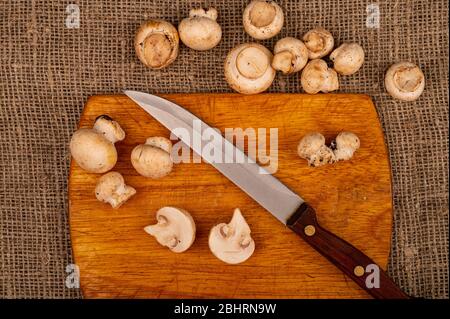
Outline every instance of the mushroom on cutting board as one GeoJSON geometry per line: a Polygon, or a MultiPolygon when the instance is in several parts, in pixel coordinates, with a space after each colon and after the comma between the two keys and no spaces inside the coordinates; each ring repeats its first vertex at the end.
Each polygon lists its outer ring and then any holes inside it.
{"type": "Polygon", "coordinates": [[[117,161],[117,152],[114,143],[123,140],[125,137],[125,133],[117,122],[113,120],[107,115],[100,115],[96,120],[92,129],[83,128],[76,131],[73,135],[70,142],[70,152],[76,163],[83,169],[92,173],[104,173],[112,169],[115,165],[117,161]]]}
{"type": "Polygon", "coordinates": [[[131,154],[131,162],[133,166],[140,175],[151,178],[157,179],[165,176],[171,172],[173,166],[173,162],[171,156],[172,144],[169,139],[162,137],[149,137],[144,144],[139,145],[134,148],[131,154]]]}
{"type": "Polygon", "coordinates": [[[286,37],[279,40],[276,44],[274,48],[274,56],[272,62],[272,67],[276,70],[282,71],[285,74],[289,74],[300,71],[307,64],[308,60],[308,50],[304,43],[300,40],[292,37],[286,37]]]}
{"type": "Polygon", "coordinates": [[[249,226],[243,216],[240,210],[237,207],[229,224],[222,223],[215,226],[211,229],[209,237],[209,247],[212,253],[219,259],[228,264],[236,264],[241,263],[248,259],[253,254],[255,247],[255,243],[251,236],[251,231],[249,226]]]}
{"type": "Polygon", "coordinates": [[[321,134],[317,132],[313,132],[305,135],[301,140],[298,145],[297,151],[299,156],[307,160],[309,166],[316,167],[321,166],[326,164],[335,163],[336,159],[332,149],[328,147],[325,143],[325,137],[321,134]]]}
{"type": "Polygon", "coordinates": [[[95,192],[97,199],[102,202],[109,203],[114,209],[118,208],[137,192],[133,187],[126,185],[123,177],[120,173],[116,172],[108,172],[99,179],[96,185],[95,192]]]}
{"type": "Polygon", "coordinates": [[[334,39],[331,33],[322,27],[318,27],[309,31],[304,35],[302,39],[309,51],[309,59],[316,59],[321,58],[329,54],[332,50],[334,46],[334,39]]]}
{"type": "Polygon", "coordinates": [[[224,66],[225,76],[226,80],[233,89],[243,94],[255,94],[265,91],[272,83],[275,77],[276,72],[271,65],[273,55],[267,48],[260,44],[254,43],[246,43],[237,46],[228,53],[224,66]]]}
{"type": "Polygon", "coordinates": [[[330,55],[330,59],[334,64],[334,68],[339,74],[346,75],[350,75],[356,73],[361,67],[364,62],[364,50],[359,44],[355,43],[344,43],[334,50],[330,55]]]}
{"type": "Polygon", "coordinates": [[[255,0],[249,3],[245,9],[243,15],[243,24],[246,32],[255,39],[262,40],[271,38],[280,32],[284,23],[284,15],[280,6],[273,1],[255,0]]]}
{"type": "Polygon", "coordinates": [[[197,9],[191,9],[189,13],[189,17],[182,20],[178,27],[179,35],[182,42],[191,49],[203,51],[211,49],[217,45],[221,41],[222,31],[220,25],[216,22],[217,18],[217,10],[214,8],[210,8],[206,10],[202,8],[197,9]]]}
{"type": "Polygon", "coordinates": [[[191,246],[195,239],[196,229],[195,223],[191,215],[186,211],[182,209],[173,207],[164,207],[159,209],[156,214],[157,224],[146,226],[144,229],[147,233],[155,237],[159,244],[167,247],[172,251],[178,253],[184,252],[191,246]]]}
{"type": "Polygon", "coordinates": [[[321,91],[325,93],[339,89],[339,83],[338,76],[335,70],[328,67],[327,63],[323,60],[320,59],[310,60],[301,73],[301,84],[305,92],[311,94],[315,94],[321,91]]]}
{"type": "Polygon", "coordinates": [[[354,152],[360,147],[360,141],[357,135],[351,132],[340,132],[335,139],[331,144],[331,149],[333,149],[335,156],[337,161],[342,160],[348,160],[353,157],[354,152]]]}
{"type": "Polygon", "coordinates": [[[398,62],[390,67],[386,73],[385,78],[385,86],[388,93],[393,97],[400,100],[409,101],[417,100],[423,92],[425,85],[425,78],[423,73],[419,67],[413,63],[409,62],[398,62]]]}
{"type": "Polygon", "coordinates": [[[179,47],[179,38],[177,30],[173,25],[168,22],[160,20],[151,20],[142,24],[139,28],[136,33],[134,44],[136,53],[141,62],[148,67],[154,69],[160,69],[166,67],[174,61],[178,55],[179,47]]]}

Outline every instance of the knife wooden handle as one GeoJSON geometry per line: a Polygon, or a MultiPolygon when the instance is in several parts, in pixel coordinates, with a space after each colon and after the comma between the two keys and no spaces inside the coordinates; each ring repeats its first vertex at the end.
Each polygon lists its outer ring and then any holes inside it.
{"type": "Polygon", "coordinates": [[[304,202],[295,213],[291,216],[287,222],[287,226],[301,237],[310,245],[335,265],[362,288],[375,298],[380,299],[406,299],[411,298],[401,290],[373,260],[349,243],[323,228],[318,223],[314,209],[304,202]],[[369,285],[365,284],[367,279],[369,285]]]}

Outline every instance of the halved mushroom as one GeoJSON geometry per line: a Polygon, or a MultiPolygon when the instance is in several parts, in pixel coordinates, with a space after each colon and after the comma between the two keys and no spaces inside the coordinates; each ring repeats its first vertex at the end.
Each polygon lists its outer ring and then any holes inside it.
{"type": "Polygon", "coordinates": [[[202,8],[198,9],[191,9],[189,13],[189,17],[182,20],[178,27],[179,35],[181,40],[184,44],[192,49],[201,51],[210,49],[216,46],[221,41],[222,31],[220,25],[216,22],[217,18],[217,10],[214,8],[210,8],[206,10],[202,8]]]}
{"type": "Polygon", "coordinates": [[[179,45],[179,37],[176,28],[168,22],[160,20],[150,20],[141,25],[137,31],[134,43],[136,53],[141,62],[148,67],[154,69],[160,69],[166,67],[174,61],[178,55],[179,45]]]}
{"type": "Polygon", "coordinates": [[[173,166],[173,162],[171,158],[172,142],[166,138],[162,137],[149,137],[144,144],[139,145],[134,148],[131,154],[131,162],[133,166],[140,175],[147,177],[154,178],[154,179],[163,177],[170,173],[173,166]]]}
{"type": "Polygon", "coordinates": [[[333,51],[330,56],[330,60],[334,62],[334,68],[339,74],[346,75],[350,75],[356,73],[361,67],[364,62],[364,50],[359,44],[355,43],[344,43],[333,51]]]}
{"type": "Polygon", "coordinates": [[[299,156],[307,160],[309,165],[313,167],[321,166],[326,164],[335,163],[336,159],[332,149],[325,145],[325,138],[321,133],[313,132],[305,135],[301,140],[298,145],[297,151],[299,156]]]}
{"type": "Polygon", "coordinates": [[[330,53],[333,48],[334,44],[334,40],[332,34],[328,31],[322,27],[318,27],[309,31],[303,36],[303,40],[305,44],[309,51],[309,59],[316,59],[321,58],[325,56],[330,53]]]}
{"type": "Polygon", "coordinates": [[[230,86],[235,90],[244,94],[255,94],[265,91],[272,83],[277,72],[271,67],[272,53],[265,47],[256,43],[246,43],[237,46],[230,51],[225,61],[224,70],[225,68],[225,77],[230,86]]]}
{"type": "Polygon", "coordinates": [[[100,177],[97,183],[95,190],[96,198],[100,201],[110,204],[114,209],[118,208],[131,197],[137,192],[133,187],[126,185],[123,177],[120,173],[116,172],[110,172],[100,177]]]}
{"type": "Polygon", "coordinates": [[[212,253],[219,259],[229,264],[236,264],[241,263],[248,259],[253,254],[255,247],[255,243],[250,234],[251,230],[243,216],[240,210],[237,207],[229,224],[222,223],[215,226],[211,229],[209,237],[209,246],[212,253]]]}
{"type": "Polygon", "coordinates": [[[167,247],[172,251],[178,253],[184,252],[191,246],[195,239],[196,229],[195,223],[191,215],[185,210],[173,207],[164,207],[159,209],[156,214],[157,224],[146,226],[144,229],[147,233],[155,237],[159,244],[167,247]]]}
{"type": "Polygon", "coordinates": [[[398,62],[390,67],[386,73],[385,78],[385,86],[388,93],[393,97],[400,100],[409,101],[417,100],[423,92],[425,85],[425,78],[423,73],[418,66],[410,62],[398,62]]]}
{"type": "Polygon", "coordinates": [[[354,152],[360,147],[360,140],[357,135],[351,132],[341,132],[331,144],[331,149],[333,149],[337,161],[342,160],[348,160],[353,157],[354,152]]]}
{"type": "Polygon", "coordinates": [[[70,142],[70,152],[76,163],[83,169],[92,173],[104,173],[112,169],[115,165],[117,161],[117,152],[114,143],[123,140],[125,137],[125,133],[117,122],[113,120],[107,115],[100,115],[96,120],[92,129],[83,128],[76,131],[73,135],[70,142]]]}
{"type": "Polygon", "coordinates": [[[339,83],[338,76],[335,70],[329,67],[325,61],[320,59],[312,60],[305,66],[302,72],[301,77],[301,84],[306,93],[315,94],[321,91],[325,93],[339,89],[339,83]]]}
{"type": "Polygon", "coordinates": [[[262,40],[271,38],[280,32],[284,23],[284,15],[280,6],[273,1],[255,0],[249,3],[245,9],[243,15],[243,23],[245,31],[251,36],[256,39],[262,40]]]}
{"type": "Polygon", "coordinates": [[[307,64],[308,60],[308,49],[302,41],[292,37],[285,37],[277,42],[274,48],[274,56],[272,62],[272,67],[276,70],[282,71],[285,74],[289,74],[300,71],[307,64]]]}

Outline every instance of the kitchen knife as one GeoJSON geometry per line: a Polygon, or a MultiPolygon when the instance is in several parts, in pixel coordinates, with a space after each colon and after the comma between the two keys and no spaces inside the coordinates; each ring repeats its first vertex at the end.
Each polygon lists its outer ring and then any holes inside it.
{"type": "Polygon", "coordinates": [[[287,187],[253,160],[246,157],[242,150],[237,148],[220,134],[187,110],[172,102],[154,95],[135,91],[125,91],[126,95],[179,138],[184,143],[245,192],[281,222],[291,229],[371,295],[376,298],[389,298],[402,299],[409,298],[387,275],[374,261],[349,243],[321,227],[317,220],[314,209],[305,202],[302,198],[287,187]],[[208,156],[202,155],[202,145],[193,141],[200,141],[206,130],[211,139],[211,143],[214,143],[214,152],[220,152],[220,161],[211,160],[208,156]],[[181,130],[189,134],[180,134],[181,130]],[[245,160],[236,161],[237,157],[245,160]]]}

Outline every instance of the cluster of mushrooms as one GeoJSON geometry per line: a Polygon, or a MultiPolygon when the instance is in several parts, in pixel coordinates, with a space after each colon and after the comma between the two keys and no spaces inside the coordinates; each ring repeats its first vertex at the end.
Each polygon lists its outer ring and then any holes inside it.
{"type": "MultiPolygon", "coordinates": [[[[101,115],[96,119],[92,128],[82,128],[75,131],[70,142],[70,148],[71,154],[76,163],[84,170],[91,173],[104,174],[98,179],[95,189],[95,196],[99,201],[110,204],[112,208],[117,209],[136,193],[136,189],[126,184],[122,175],[118,172],[112,171],[118,159],[118,155],[115,143],[124,140],[126,134],[119,124],[107,115],[101,115]]],[[[210,249],[215,256],[226,263],[233,264],[242,262],[249,258],[253,253],[255,245],[250,235],[250,229],[239,209],[236,209],[229,224],[222,223],[215,226],[210,230],[209,243],[210,249]]],[[[168,247],[171,251],[179,253],[186,251],[194,242],[196,230],[194,219],[187,211],[173,207],[162,207],[156,214],[157,224],[148,226],[144,230],[149,234],[155,237],[159,244],[168,247]]],[[[131,153],[131,163],[135,170],[141,175],[147,178],[158,179],[167,175],[173,170],[172,151],[172,142],[165,137],[153,136],[146,139],[145,143],[136,146],[131,153]]]]}
{"type": "MultiPolygon", "coordinates": [[[[332,92],[339,88],[338,74],[344,76],[356,73],[364,63],[364,50],[358,43],[344,43],[335,49],[333,35],[321,26],[307,32],[301,39],[286,37],[277,41],[272,52],[260,43],[243,43],[231,49],[226,58],[224,66],[225,79],[234,90],[243,94],[256,94],[267,90],[274,80],[277,70],[287,75],[302,71],[299,79],[304,92],[311,94],[332,92]],[[328,55],[333,65],[332,69],[323,58],[328,55]]],[[[180,22],[177,30],[171,23],[161,20],[150,20],[141,25],[136,34],[134,45],[137,56],[144,65],[152,69],[161,69],[171,64],[178,56],[180,39],[189,48],[200,51],[212,49],[219,44],[223,32],[217,21],[218,13],[215,8],[203,9],[190,9],[189,16],[180,22]]],[[[109,204],[117,209],[137,192],[134,188],[126,184],[120,172],[111,171],[116,164],[118,156],[115,143],[125,139],[125,133],[119,124],[107,115],[100,115],[91,129],[83,128],[76,131],[70,141],[71,154],[76,163],[84,170],[91,173],[104,174],[98,179],[95,189],[95,195],[98,200],[109,204]]],[[[253,254],[255,247],[250,228],[238,207],[230,222],[216,225],[210,231],[209,248],[217,258],[229,264],[236,264],[245,261],[253,254]]],[[[162,245],[177,253],[186,251],[194,242],[196,231],[194,219],[186,210],[173,207],[163,207],[156,212],[157,223],[143,229],[162,245]]],[[[342,132],[327,146],[323,134],[315,132],[304,135],[297,147],[298,155],[306,160],[310,166],[315,167],[350,159],[360,146],[360,139],[353,132],[342,132]]],[[[136,146],[131,153],[131,162],[136,171],[143,177],[157,179],[168,175],[173,169],[172,142],[165,137],[149,137],[144,143],[136,146]]],[[[284,23],[284,15],[280,6],[269,0],[252,0],[243,11],[243,25],[246,32],[256,40],[265,40],[273,37],[281,31],[284,23]]],[[[418,99],[424,90],[425,82],[424,75],[418,66],[410,62],[399,62],[389,68],[385,76],[385,88],[390,95],[398,100],[412,101],[418,99]]]]}
{"type": "MultiPolygon", "coordinates": [[[[277,41],[272,52],[262,44],[254,42],[241,44],[231,49],[226,58],[224,66],[225,79],[233,90],[243,94],[257,94],[269,88],[274,80],[277,70],[287,75],[301,71],[300,82],[304,92],[311,94],[332,92],[339,89],[339,75],[344,76],[356,73],[364,62],[364,49],[357,43],[343,43],[334,50],[334,39],[331,33],[322,27],[317,27],[304,34],[301,40],[293,37],[286,37],[277,41]],[[330,68],[324,59],[327,55],[334,66],[330,68]]],[[[143,64],[152,69],[161,69],[171,64],[178,57],[179,47],[179,38],[189,48],[200,51],[209,50],[218,45],[222,37],[222,30],[217,21],[218,13],[215,8],[196,8],[190,10],[189,16],[180,22],[177,30],[171,23],[161,20],[151,20],[141,25],[136,34],[134,44],[137,56],[143,64]]],[[[265,40],[276,36],[281,30],[284,24],[284,14],[282,8],[272,0],[253,0],[246,7],[243,13],[243,25],[246,32],[256,40],[265,40]]],[[[385,76],[385,86],[388,93],[395,98],[407,101],[414,101],[422,94],[425,83],[424,75],[418,66],[409,62],[400,62],[391,66],[385,76]]]]}

